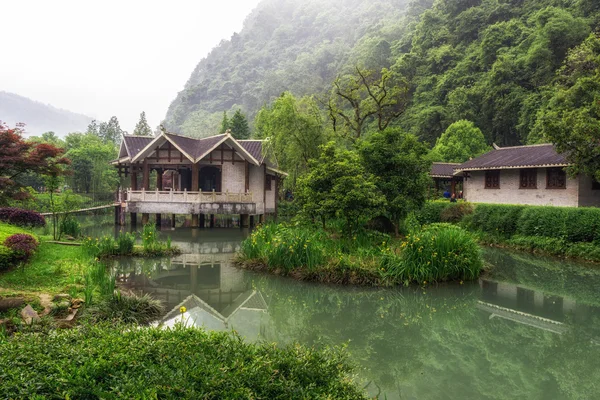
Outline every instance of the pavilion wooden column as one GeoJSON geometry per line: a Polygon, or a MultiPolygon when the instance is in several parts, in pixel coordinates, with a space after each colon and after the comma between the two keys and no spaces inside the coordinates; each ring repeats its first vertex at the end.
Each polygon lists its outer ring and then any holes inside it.
{"type": "MultiPolygon", "coordinates": [[[[192,176],[191,191],[194,192],[198,192],[199,190],[199,165],[200,164],[196,163],[192,165],[192,176]]],[[[193,214],[192,217],[192,227],[197,228],[195,227],[199,227],[199,215],[197,214],[193,214]]]]}
{"type": "MultiPolygon", "coordinates": [[[[162,191],[163,189],[163,179],[162,181],[163,175],[163,170],[159,168],[160,169],[156,169],[157,175],[156,187],[158,191],[162,191]]],[[[156,217],[156,225],[160,230],[160,228],[162,224],[162,217],[160,213],[157,213],[155,217],[156,217]]]]}
{"type": "MultiPolygon", "coordinates": [[[[130,167],[130,174],[131,182],[130,186],[132,191],[136,191],[137,189],[137,173],[135,168],[133,164],[130,167]]],[[[130,218],[131,224],[134,228],[137,224],[137,213],[130,213],[130,218]]]]}
{"type": "Polygon", "coordinates": [[[456,179],[453,177],[451,181],[451,194],[456,195],[456,179]]]}
{"type": "MultiPolygon", "coordinates": [[[[145,191],[149,190],[149,182],[150,174],[149,165],[147,159],[145,159],[143,163],[143,175],[142,190],[146,190],[145,191]]],[[[142,224],[145,225],[149,222],[149,214],[147,213],[143,213],[142,216],[142,224]]]]}

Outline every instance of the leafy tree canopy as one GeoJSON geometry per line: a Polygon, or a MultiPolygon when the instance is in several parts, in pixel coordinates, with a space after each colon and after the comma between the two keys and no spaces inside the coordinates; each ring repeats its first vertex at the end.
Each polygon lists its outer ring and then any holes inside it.
{"type": "Polygon", "coordinates": [[[431,163],[426,157],[428,150],[424,144],[418,141],[414,135],[407,134],[398,129],[389,128],[381,132],[374,133],[359,144],[359,152],[366,170],[375,177],[374,182],[379,191],[383,193],[387,202],[386,209],[395,227],[396,235],[403,219],[407,216],[409,212],[419,208],[425,203],[425,194],[430,183],[429,173],[431,168],[431,163]]]}
{"type": "Polygon", "coordinates": [[[475,126],[472,122],[465,120],[461,120],[450,125],[437,141],[432,151],[432,159],[435,161],[461,163],[487,152],[490,148],[487,144],[484,136],[480,129],[475,126]]]}
{"type": "Polygon", "coordinates": [[[311,218],[319,218],[324,225],[327,219],[340,218],[344,223],[346,232],[350,233],[356,230],[361,223],[381,213],[385,204],[385,198],[375,184],[375,177],[365,170],[357,153],[355,152],[338,148],[334,142],[330,142],[322,147],[322,152],[319,158],[311,162],[311,170],[299,179],[298,184],[297,198],[304,214],[311,218]]]}

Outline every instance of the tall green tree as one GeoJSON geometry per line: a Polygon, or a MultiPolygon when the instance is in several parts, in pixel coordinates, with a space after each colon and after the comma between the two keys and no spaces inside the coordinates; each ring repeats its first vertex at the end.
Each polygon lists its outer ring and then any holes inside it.
{"type": "Polygon", "coordinates": [[[250,136],[250,130],[248,122],[245,115],[241,111],[240,109],[237,109],[230,121],[229,126],[233,137],[237,139],[248,139],[250,136]]]}
{"type": "Polygon", "coordinates": [[[340,76],[334,81],[332,91],[327,105],[333,131],[354,140],[361,138],[369,123],[373,123],[379,131],[384,130],[404,113],[408,100],[408,87],[405,81],[396,74],[384,68],[380,73],[355,67],[354,74],[340,76]]]}
{"type": "Polygon", "coordinates": [[[461,163],[478,156],[490,150],[490,148],[487,144],[484,136],[480,129],[471,122],[466,120],[461,120],[450,125],[437,141],[435,146],[432,151],[432,159],[435,161],[461,163]]]}
{"type": "Polygon", "coordinates": [[[230,129],[230,122],[228,118],[227,113],[225,110],[223,113],[223,117],[221,123],[220,133],[223,133],[228,132],[226,131],[230,129]]]}
{"type": "Polygon", "coordinates": [[[104,143],[112,143],[115,147],[119,145],[121,141],[122,135],[127,133],[121,129],[119,122],[116,116],[114,116],[107,122],[102,122],[98,127],[98,135],[104,143]]]}
{"type": "Polygon", "coordinates": [[[408,213],[421,207],[425,203],[427,189],[430,183],[429,175],[431,163],[426,156],[428,151],[426,146],[413,135],[405,133],[398,129],[389,128],[381,132],[376,132],[360,142],[358,148],[366,171],[374,176],[374,183],[378,190],[386,197],[386,210],[395,228],[395,233],[399,234],[399,228],[408,213]]]}
{"type": "Polygon", "coordinates": [[[555,82],[557,89],[547,106],[542,111],[536,126],[539,135],[556,144],[559,151],[564,153],[573,164],[570,169],[570,173],[583,173],[593,176],[600,181],[600,35],[592,34],[584,43],[571,51],[555,82]]]}
{"type": "Polygon", "coordinates": [[[349,234],[355,231],[361,223],[381,213],[385,204],[385,199],[375,184],[373,175],[367,172],[363,166],[357,153],[355,152],[338,148],[334,142],[330,142],[322,147],[322,152],[319,158],[311,161],[310,171],[299,179],[298,183],[297,198],[303,213],[307,216],[314,219],[320,219],[324,227],[328,219],[339,218],[344,222],[344,232],[349,234]]]}
{"type": "Polygon", "coordinates": [[[153,136],[153,134],[152,130],[147,121],[145,112],[144,111],[140,113],[140,118],[134,129],[133,134],[133,135],[144,136],[153,136]]]}
{"type": "Polygon", "coordinates": [[[288,172],[290,176],[284,183],[294,189],[297,177],[307,171],[310,160],[317,158],[320,152],[320,146],[326,142],[326,136],[323,119],[317,104],[313,98],[307,97],[298,100],[290,92],[285,92],[270,105],[262,108],[258,113],[255,124],[258,137],[269,140],[282,169],[288,172]]]}

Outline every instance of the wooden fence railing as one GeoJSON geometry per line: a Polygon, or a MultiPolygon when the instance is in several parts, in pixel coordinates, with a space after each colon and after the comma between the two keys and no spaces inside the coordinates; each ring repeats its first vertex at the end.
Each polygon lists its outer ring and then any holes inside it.
{"type": "Polygon", "coordinates": [[[253,203],[253,197],[251,192],[243,193],[217,192],[205,192],[201,191],[197,192],[187,191],[157,191],[147,191],[143,190],[139,191],[135,191],[127,190],[126,201],[131,201],[142,202],[146,201],[151,202],[178,203],[253,203]]]}

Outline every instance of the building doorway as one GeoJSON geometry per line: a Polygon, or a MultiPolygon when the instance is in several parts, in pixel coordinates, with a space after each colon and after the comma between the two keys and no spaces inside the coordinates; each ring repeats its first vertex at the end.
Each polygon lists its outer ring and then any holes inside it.
{"type": "Polygon", "coordinates": [[[210,191],[221,192],[221,171],[219,168],[212,166],[201,167],[199,176],[200,180],[199,185],[200,190],[205,191],[210,191]]]}

